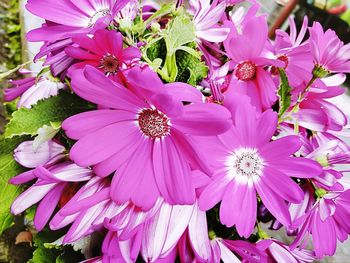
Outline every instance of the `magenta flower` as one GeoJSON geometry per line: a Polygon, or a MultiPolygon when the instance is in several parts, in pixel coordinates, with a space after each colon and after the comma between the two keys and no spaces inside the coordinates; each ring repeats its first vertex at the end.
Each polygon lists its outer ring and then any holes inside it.
{"type": "MultiPolygon", "coordinates": [[[[296,238],[290,247],[293,249],[311,235],[314,250],[317,258],[321,258],[325,256],[330,256],[334,255],[336,249],[337,241],[343,242],[347,239],[350,232],[350,228],[347,219],[350,215],[350,189],[343,192],[328,192],[324,191],[320,196],[320,191],[318,191],[318,198],[309,210],[305,203],[313,201],[313,197],[306,198],[305,201],[298,206],[294,206],[292,210],[302,210],[306,208],[305,214],[301,214],[301,216],[296,218],[293,224],[298,227],[298,233],[296,238]]],[[[309,191],[308,195],[313,195],[309,191]]]]}
{"type": "Polygon", "coordinates": [[[58,2],[54,0],[48,0],[44,3],[39,0],[29,0],[26,7],[30,12],[39,17],[43,18],[48,21],[40,28],[29,32],[27,36],[30,41],[47,41],[51,43],[59,40],[69,38],[81,34],[88,34],[99,28],[104,28],[109,25],[116,15],[130,0],[89,0],[81,2],[66,0],[58,2]]]}
{"type": "Polygon", "coordinates": [[[310,37],[310,45],[312,54],[314,58],[314,62],[316,67],[320,67],[325,70],[331,73],[350,73],[350,44],[344,45],[345,44],[341,41],[333,30],[328,29],[325,33],[320,23],[314,22],[313,26],[309,29],[310,37]]]}
{"type": "Polygon", "coordinates": [[[269,240],[263,240],[258,243],[258,247],[265,247],[267,246],[266,250],[268,254],[269,258],[267,262],[292,263],[299,263],[314,262],[316,258],[315,257],[314,253],[308,250],[299,248],[296,248],[293,250],[286,244],[277,240],[271,239],[267,239],[269,240]]]}
{"type": "Polygon", "coordinates": [[[120,32],[110,31],[102,29],[95,32],[93,39],[92,37],[84,36],[73,38],[73,42],[80,47],[77,47],[73,45],[66,48],[65,51],[69,56],[81,62],[79,62],[70,67],[69,72],[78,69],[83,69],[87,64],[98,68],[108,76],[116,77],[119,71],[128,67],[133,63],[137,62],[141,58],[141,54],[140,50],[134,47],[123,48],[123,38],[120,32]]]}
{"type": "Polygon", "coordinates": [[[218,3],[213,3],[209,0],[190,0],[189,3],[192,9],[194,17],[193,20],[195,25],[197,38],[201,40],[212,42],[220,42],[224,41],[227,37],[231,29],[220,26],[219,23],[221,19],[224,15],[226,6],[225,2],[218,3]]]}
{"type": "Polygon", "coordinates": [[[177,83],[164,85],[155,73],[148,68],[133,68],[127,74],[128,89],[109,80],[104,74],[93,68],[87,66],[84,72],[75,71],[72,77],[72,87],[77,94],[85,99],[101,106],[106,109],[83,113],[72,117],[64,121],[62,125],[69,137],[78,141],[71,149],[70,156],[78,164],[82,166],[89,166],[94,165],[95,172],[101,176],[107,176],[117,170],[112,182],[112,198],[118,205],[130,201],[148,211],[154,205],[159,196],[163,196],[165,200],[171,204],[193,204],[195,200],[195,195],[190,176],[190,169],[189,162],[198,167],[205,167],[188,141],[187,136],[192,135],[201,135],[205,136],[219,134],[227,130],[231,124],[229,112],[223,107],[218,105],[200,103],[201,96],[198,90],[189,85],[177,83]],[[200,102],[184,106],[182,101],[191,101],[192,99],[200,102]]]}
{"type": "Polygon", "coordinates": [[[38,80],[34,77],[30,77],[19,80],[15,80],[11,82],[12,87],[4,90],[5,101],[11,101],[19,97],[20,98],[17,104],[17,108],[23,107],[30,108],[40,100],[45,99],[58,94],[59,90],[63,89],[67,86],[58,80],[54,78],[49,74],[44,74],[39,77],[38,80]]]}
{"type": "MultiPolygon", "coordinates": [[[[347,125],[347,118],[341,109],[327,100],[336,97],[344,93],[346,89],[339,87],[345,80],[345,75],[338,74],[316,81],[309,91],[305,96],[304,100],[300,103],[298,112],[292,113],[292,121],[285,120],[287,122],[296,123],[305,128],[315,131],[340,131],[347,125]]],[[[297,102],[299,96],[305,88],[305,84],[292,90],[292,97],[295,102],[297,102]]]]}
{"type": "Polygon", "coordinates": [[[70,161],[51,166],[47,169],[41,166],[38,167],[31,171],[23,173],[11,179],[9,183],[16,184],[21,184],[26,183],[34,179],[37,179],[35,183],[15,199],[11,207],[11,212],[16,215],[21,213],[34,204],[39,203],[36,212],[34,220],[34,224],[37,230],[39,231],[43,229],[50,218],[60,200],[64,190],[69,184],[69,182],[78,182],[90,180],[93,172],[89,169],[80,167],[70,161]]]}
{"type": "Polygon", "coordinates": [[[240,236],[249,237],[253,230],[256,221],[257,205],[257,192],[266,207],[276,219],[285,225],[291,225],[291,218],[284,200],[294,203],[300,202],[303,198],[303,192],[300,188],[290,177],[309,178],[319,175],[322,171],[321,167],[314,161],[303,158],[289,157],[301,148],[301,140],[296,136],[289,136],[270,142],[277,128],[277,114],[269,110],[259,115],[253,106],[239,98],[240,104],[230,106],[234,120],[234,127],[224,134],[218,136],[220,140],[209,144],[209,149],[212,154],[211,159],[215,168],[212,182],[202,192],[199,199],[199,205],[201,209],[208,210],[221,201],[220,212],[220,221],[229,227],[235,225],[240,236]]]}
{"type": "Polygon", "coordinates": [[[304,85],[310,81],[312,77],[312,71],[314,66],[313,61],[312,55],[310,53],[310,47],[308,42],[304,43],[302,42],[304,38],[307,31],[308,21],[307,17],[305,17],[304,22],[300,31],[299,35],[297,35],[296,26],[294,20],[292,19],[289,20],[290,24],[290,35],[281,30],[276,30],[276,38],[273,44],[274,48],[274,53],[278,59],[285,63],[284,68],[291,86],[294,87],[301,85],[304,85]]]}
{"type": "Polygon", "coordinates": [[[235,96],[235,94],[239,94],[248,95],[251,99],[253,104],[259,109],[269,109],[277,101],[277,87],[270,75],[265,69],[265,67],[270,65],[283,66],[284,62],[277,60],[276,61],[264,57],[263,53],[267,38],[268,29],[265,17],[250,17],[243,25],[242,34],[234,34],[225,41],[225,48],[234,66],[234,72],[226,96],[235,96]]]}

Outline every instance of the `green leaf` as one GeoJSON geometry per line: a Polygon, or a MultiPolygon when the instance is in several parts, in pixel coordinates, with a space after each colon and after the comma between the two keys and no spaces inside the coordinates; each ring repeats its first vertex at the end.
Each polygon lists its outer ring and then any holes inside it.
{"type": "Polygon", "coordinates": [[[160,60],[165,61],[166,55],[166,45],[164,39],[161,39],[149,45],[146,52],[147,56],[148,59],[153,62],[154,61],[157,59],[162,59],[160,60]]]}
{"type": "Polygon", "coordinates": [[[56,262],[56,258],[62,253],[61,250],[55,248],[51,248],[49,249],[42,246],[40,246],[34,251],[33,256],[34,257],[27,262],[29,263],[52,263],[56,262]]]}
{"type": "Polygon", "coordinates": [[[77,251],[74,251],[72,247],[70,246],[65,246],[64,248],[64,252],[57,258],[55,262],[58,263],[77,263],[82,261],[85,259],[81,252],[77,251]]]}
{"type": "Polygon", "coordinates": [[[179,16],[174,19],[173,22],[170,27],[166,30],[165,31],[164,37],[166,42],[167,47],[168,55],[174,54],[180,47],[185,45],[194,41],[196,37],[195,32],[195,27],[191,19],[184,15],[183,16],[179,16]]]}
{"type": "Polygon", "coordinates": [[[17,137],[10,139],[6,139],[2,136],[0,136],[0,195],[1,199],[0,212],[0,234],[5,230],[13,224],[13,218],[10,212],[10,207],[13,201],[18,195],[22,190],[17,186],[12,185],[8,183],[9,179],[24,171],[24,170],[13,158],[13,152],[16,147],[22,142],[30,138],[28,137],[17,137]]]}
{"type": "Polygon", "coordinates": [[[59,94],[59,95],[40,101],[30,109],[22,108],[12,114],[12,118],[6,127],[5,134],[6,139],[18,135],[37,135],[38,129],[53,122],[60,122],[73,115],[90,110],[93,108],[90,104],[77,96],[64,91],[59,94]]]}
{"type": "MultiPolygon", "coordinates": [[[[176,78],[176,81],[182,82],[186,82],[187,83],[195,86],[196,85],[207,76],[208,72],[208,69],[204,62],[202,61],[196,56],[191,55],[189,52],[181,50],[180,50],[176,52],[176,61],[178,69],[178,74],[176,78]]],[[[190,48],[192,47],[187,47],[190,48]]]]}
{"type": "Polygon", "coordinates": [[[286,74],[284,69],[279,68],[279,70],[281,82],[278,92],[278,93],[280,100],[279,117],[282,117],[284,113],[288,110],[291,104],[291,89],[292,89],[289,84],[288,78],[286,74]]]}

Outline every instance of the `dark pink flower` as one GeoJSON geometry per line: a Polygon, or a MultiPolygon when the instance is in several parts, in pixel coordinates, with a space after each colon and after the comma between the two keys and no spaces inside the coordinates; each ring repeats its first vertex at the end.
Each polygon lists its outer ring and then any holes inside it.
{"type": "Polygon", "coordinates": [[[77,47],[73,45],[66,48],[65,51],[69,56],[75,59],[79,62],[70,67],[69,72],[78,69],[83,69],[86,65],[90,65],[100,69],[102,72],[116,80],[118,79],[117,75],[120,70],[128,68],[133,63],[137,62],[141,57],[141,53],[139,49],[134,47],[123,48],[123,37],[120,32],[106,30],[102,29],[95,32],[93,38],[86,36],[84,36],[73,38],[73,42],[79,46],[77,47]]]}
{"type": "Polygon", "coordinates": [[[259,109],[269,109],[277,101],[277,87],[269,73],[265,69],[266,66],[274,65],[279,66],[284,65],[284,62],[277,60],[273,60],[265,57],[263,53],[267,40],[268,29],[265,17],[261,16],[262,17],[249,17],[249,19],[244,21],[241,34],[234,33],[224,42],[226,51],[232,62],[234,72],[232,76],[228,91],[226,96],[235,96],[235,94],[239,94],[248,95],[251,99],[253,104],[259,109]]]}
{"type": "Polygon", "coordinates": [[[72,117],[64,121],[62,126],[70,138],[78,140],[71,150],[70,156],[78,164],[84,166],[94,165],[95,172],[101,176],[107,176],[117,170],[112,182],[112,198],[116,203],[121,204],[130,201],[146,210],[152,208],[159,196],[163,196],[165,200],[171,204],[193,204],[195,200],[195,195],[190,176],[190,161],[197,167],[206,167],[201,161],[186,138],[190,135],[200,135],[207,136],[219,134],[227,130],[231,125],[229,112],[223,106],[201,103],[201,93],[191,86],[181,83],[163,84],[157,75],[148,68],[141,69],[137,67],[129,70],[126,76],[127,88],[113,82],[96,69],[87,66],[84,72],[74,70],[72,85],[75,92],[82,97],[101,106],[105,109],[83,113],[72,117]],[[196,103],[184,106],[182,101],[195,101],[196,103]]]}

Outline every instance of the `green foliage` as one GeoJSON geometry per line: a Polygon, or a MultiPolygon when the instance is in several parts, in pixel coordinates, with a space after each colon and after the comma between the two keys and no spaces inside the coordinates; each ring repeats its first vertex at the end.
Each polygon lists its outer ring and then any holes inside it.
{"type": "MultiPolygon", "coordinates": [[[[176,53],[176,61],[178,69],[178,74],[176,80],[176,81],[183,82],[190,84],[194,86],[196,85],[207,76],[208,72],[208,69],[204,62],[202,61],[197,57],[187,52],[182,50],[178,50],[176,53]]],[[[195,47],[195,43],[191,43],[189,48],[193,48],[195,47]]]]}
{"type": "Polygon", "coordinates": [[[52,263],[56,262],[56,258],[61,254],[61,251],[59,249],[53,248],[46,248],[42,246],[40,246],[35,250],[33,254],[33,258],[28,261],[28,263],[52,263]]]}
{"type": "Polygon", "coordinates": [[[149,42],[144,51],[143,58],[150,64],[153,69],[157,71],[164,81],[168,82],[181,81],[193,85],[197,85],[201,80],[207,76],[208,70],[204,62],[201,61],[202,54],[198,51],[198,48],[195,42],[195,31],[193,23],[187,15],[180,12],[180,15],[175,18],[161,34],[161,37],[149,42]]]}
{"type": "Polygon", "coordinates": [[[280,68],[279,70],[281,83],[278,91],[279,99],[280,97],[279,117],[282,117],[284,113],[288,110],[291,104],[291,89],[292,89],[289,84],[288,78],[284,70],[280,68]]]}
{"type": "Polygon", "coordinates": [[[19,0],[11,0],[6,3],[6,14],[0,17],[0,25],[2,25],[5,32],[5,47],[7,51],[6,57],[5,67],[8,69],[16,67],[19,64],[21,64],[21,28],[19,20],[19,0]]]}
{"type": "Polygon", "coordinates": [[[66,233],[67,229],[63,229],[56,231],[52,231],[48,229],[44,229],[44,230],[40,232],[33,237],[34,245],[37,247],[33,254],[33,258],[28,263],[55,263],[53,262],[60,263],[71,263],[80,262],[84,260],[83,256],[80,252],[74,251],[71,246],[59,246],[51,244],[60,238],[66,233]]]}
{"type": "Polygon", "coordinates": [[[30,109],[22,108],[12,114],[12,118],[6,127],[5,134],[6,139],[18,135],[37,135],[37,130],[45,125],[50,125],[55,122],[60,122],[73,115],[92,109],[92,106],[82,99],[77,96],[64,91],[62,91],[58,96],[54,96],[40,101],[30,109]]]}
{"type": "Polygon", "coordinates": [[[191,43],[195,40],[195,29],[194,25],[192,21],[188,16],[183,14],[183,15],[176,17],[170,24],[167,29],[162,32],[162,35],[165,41],[167,51],[166,55],[165,64],[163,68],[158,72],[166,82],[174,82],[179,74],[178,67],[176,61],[176,52],[179,50],[183,50],[193,55],[196,55],[196,51],[184,45],[191,43]]]}
{"type": "Polygon", "coordinates": [[[164,39],[157,40],[154,44],[150,45],[146,52],[147,52],[147,56],[149,60],[153,62],[154,61],[157,59],[161,59],[163,63],[160,65],[163,66],[164,64],[164,63],[166,56],[166,45],[164,39]]]}
{"type": "Polygon", "coordinates": [[[12,216],[10,212],[10,207],[13,201],[21,191],[19,187],[13,185],[7,184],[9,179],[24,171],[22,167],[13,159],[13,150],[22,142],[30,138],[28,137],[16,137],[9,139],[5,139],[2,135],[0,138],[0,195],[1,199],[0,214],[0,234],[5,230],[12,225],[13,221],[12,216]]]}

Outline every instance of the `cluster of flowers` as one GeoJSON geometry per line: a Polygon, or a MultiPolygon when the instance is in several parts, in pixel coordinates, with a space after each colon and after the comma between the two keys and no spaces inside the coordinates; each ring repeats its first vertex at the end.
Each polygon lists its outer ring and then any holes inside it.
{"type": "Polygon", "coordinates": [[[266,15],[259,15],[259,5],[254,1],[206,0],[172,1],[139,0],[29,0],[25,8],[47,21],[41,27],[28,33],[28,40],[45,42],[35,60],[41,59],[50,68],[33,77],[13,81],[13,87],[5,90],[5,98],[9,101],[19,97],[18,107],[31,108],[40,100],[59,94],[63,90],[70,90],[97,108],[69,117],[61,125],[67,137],[76,142],[70,149],[61,142],[62,137],[56,135],[45,141],[26,141],[18,146],[14,154],[16,161],[29,170],[11,179],[10,183],[18,185],[36,181],[13,202],[12,213],[19,214],[37,203],[34,225],[39,232],[47,225],[53,230],[69,226],[61,244],[73,243],[96,232],[105,233],[100,255],[88,262],[134,262],[141,258],[147,262],[225,262],[309,262],[335,253],[337,242],[346,240],[350,231],[350,183],[347,170],[338,165],[350,163],[350,147],[340,138],[350,135],[347,116],[331,100],[344,93],[345,73],[350,72],[350,45],[344,45],[332,30],[325,31],[317,21],[309,28],[307,18],[298,34],[294,21],[290,19],[290,33],[277,30],[275,40],[269,40],[266,15]],[[201,61],[208,73],[203,77],[188,67],[189,81],[179,81],[179,53],[201,61]],[[271,231],[283,228],[292,241],[288,244],[269,236],[263,229],[266,222],[270,222],[271,231]],[[150,58],[149,47],[155,45],[156,58],[150,58]]]}

